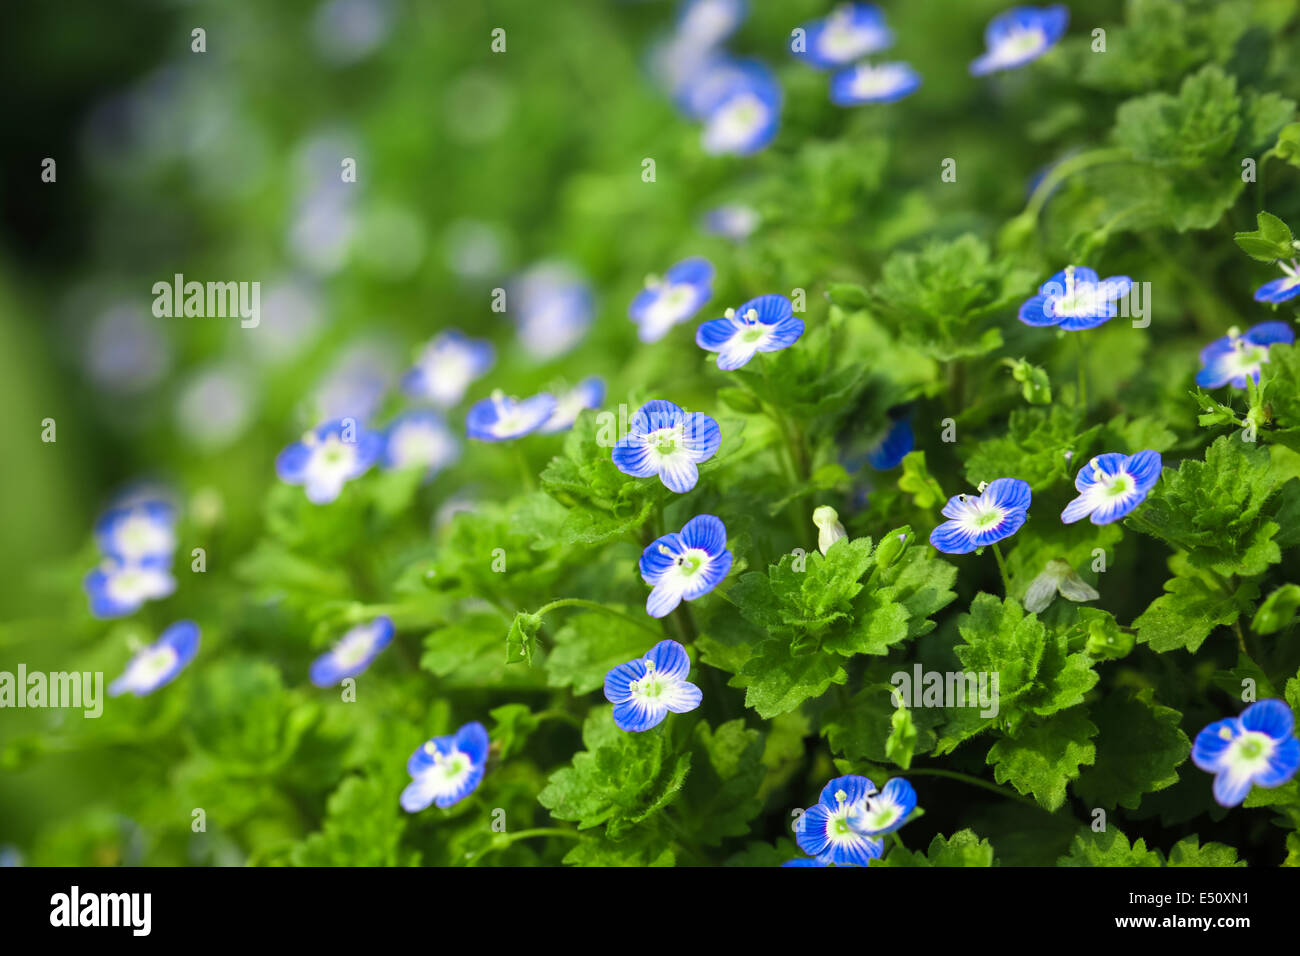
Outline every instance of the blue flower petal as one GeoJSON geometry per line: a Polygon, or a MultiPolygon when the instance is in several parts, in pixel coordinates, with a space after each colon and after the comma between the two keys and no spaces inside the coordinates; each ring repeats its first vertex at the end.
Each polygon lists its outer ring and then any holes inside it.
{"type": "Polygon", "coordinates": [[[1294,716],[1285,702],[1277,699],[1265,699],[1252,704],[1243,711],[1239,718],[1241,725],[1245,730],[1263,733],[1273,738],[1278,739],[1291,735],[1294,728],[1294,716]]]}

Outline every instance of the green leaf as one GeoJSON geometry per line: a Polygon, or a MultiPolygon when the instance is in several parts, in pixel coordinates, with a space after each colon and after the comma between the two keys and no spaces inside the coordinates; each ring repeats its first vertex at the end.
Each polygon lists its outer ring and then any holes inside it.
{"type": "Polygon", "coordinates": [[[1248,613],[1259,592],[1258,585],[1247,579],[1232,587],[1209,573],[1186,568],[1164,583],[1165,594],[1155,600],[1132,624],[1137,630],[1137,641],[1160,653],[1182,648],[1194,654],[1216,627],[1232,625],[1244,614],[1248,613]]]}
{"type": "Polygon", "coordinates": [[[933,510],[946,502],[947,498],[938,482],[931,476],[926,467],[925,452],[917,450],[909,453],[902,459],[902,472],[898,480],[898,489],[911,496],[915,506],[923,510],[933,510]]]}
{"type": "Polygon", "coordinates": [[[539,725],[539,721],[528,706],[521,704],[508,704],[492,709],[489,713],[495,723],[490,734],[490,740],[500,751],[500,759],[506,759],[522,751],[529,738],[539,725]]]}
{"type": "Polygon", "coordinates": [[[1139,691],[1113,690],[1091,708],[1090,715],[1099,728],[1096,763],[1082,773],[1076,785],[1077,794],[1091,805],[1113,810],[1117,805],[1137,810],[1143,795],[1168,788],[1179,780],[1177,769],[1190,754],[1190,742],[1179,726],[1182,716],[1177,710],[1155,703],[1150,687],[1139,691]]]}
{"type": "Polygon", "coordinates": [[[389,782],[382,776],[348,776],[328,799],[323,827],[292,848],[289,858],[294,866],[413,866],[419,863],[419,854],[403,848],[401,842],[406,825],[405,815],[401,811],[389,782]]]}
{"type": "MultiPolygon", "coordinates": [[[[552,687],[572,687],[573,694],[582,695],[602,687],[606,675],[612,668],[642,656],[656,643],[652,634],[628,621],[601,612],[581,612],[572,614],[553,634],[554,644],[547,655],[544,665],[548,685],[552,687]]],[[[609,605],[620,610],[620,605],[609,605]]]]}
{"type": "Polygon", "coordinates": [[[833,684],[844,684],[848,679],[837,655],[817,653],[792,656],[788,642],[780,638],[772,638],[760,644],[753,655],[731,682],[732,686],[746,688],[745,704],[756,710],[760,717],[768,719],[792,710],[808,699],[820,697],[833,684]]]}
{"type": "Polygon", "coordinates": [[[1011,783],[1020,794],[1032,795],[1043,809],[1056,810],[1064,803],[1067,782],[1078,778],[1081,766],[1094,764],[1097,750],[1091,740],[1099,730],[1085,715],[1081,707],[1056,714],[1041,723],[1023,726],[1014,739],[1006,738],[999,740],[989,751],[987,762],[994,765],[994,776],[998,783],[1011,783]]]}
{"type": "Polygon", "coordinates": [[[1257,230],[1250,232],[1239,232],[1234,235],[1234,240],[1248,255],[1260,261],[1271,262],[1280,259],[1289,259],[1294,255],[1293,236],[1290,227],[1279,218],[1267,212],[1260,211],[1257,215],[1257,230]]]}
{"type": "Polygon", "coordinates": [[[1286,584],[1273,591],[1261,604],[1256,612],[1251,625],[1252,630],[1261,635],[1274,633],[1288,626],[1293,622],[1300,607],[1300,584],[1286,584]]]}
{"type": "Polygon", "coordinates": [[[1215,842],[1199,845],[1198,837],[1194,834],[1181,840],[1170,849],[1167,867],[1245,867],[1247,862],[1238,859],[1237,852],[1233,847],[1215,842]]]}
{"type": "Polygon", "coordinates": [[[766,770],[761,760],[764,750],[762,735],[756,730],[746,728],[742,718],[719,725],[714,731],[702,723],[696,726],[692,748],[692,773],[681,799],[682,815],[689,829],[704,846],[717,846],[724,838],[745,835],[749,829],[749,822],[762,810],[763,802],[758,795],[766,770]]]}
{"type": "Polygon", "coordinates": [[[885,755],[904,770],[909,768],[918,737],[918,733],[909,710],[904,707],[896,709],[890,720],[890,733],[885,743],[885,755]]]}
{"type": "Polygon", "coordinates": [[[1116,827],[1108,827],[1104,832],[1098,833],[1086,828],[1076,835],[1069,852],[1058,860],[1057,866],[1120,867],[1158,867],[1164,865],[1159,851],[1147,848],[1144,840],[1140,838],[1131,844],[1126,836],[1116,827]]]}
{"type": "Polygon", "coordinates": [[[526,612],[517,612],[511,624],[507,636],[507,662],[524,661],[531,667],[536,644],[536,638],[542,623],[542,618],[538,615],[526,612]]]}
{"type": "Polygon", "coordinates": [[[871,867],[991,867],[997,865],[993,848],[989,841],[980,839],[975,832],[969,829],[963,829],[946,838],[940,834],[934,837],[925,853],[910,851],[900,846],[893,847],[884,858],[870,862],[871,867]]]}
{"type": "Polygon", "coordinates": [[[691,754],[674,754],[668,735],[660,730],[632,733],[619,730],[613,722],[612,708],[602,706],[592,710],[584,724],[583,741],[586,749],[573,757],[572,764],[551,773],[548,784],[537,799],[556,819],[576,822],[581,830],[604,824],[608,838],[617,839],[630,829],[654,816],[678,796],[691,764],[691,754]]]}
{"type": "Polygon", "coordinates": [[[1003,477],[1018,477],[1028,482],[1034,491],[1039,491],[1064,478],[1073,478],[1072,461],[1085,461],[1101,425],[1083,429],[1079,412],[1056,405],[1047,408],[1015,409],[1010,416],[1007,436],[980,441],[965,465],[968,483],[976,486],[1003,477]]]}

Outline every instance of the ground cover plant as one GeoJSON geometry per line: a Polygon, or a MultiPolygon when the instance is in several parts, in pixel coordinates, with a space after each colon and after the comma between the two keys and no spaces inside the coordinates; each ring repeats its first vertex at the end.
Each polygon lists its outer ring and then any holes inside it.
{"type": "MultiPolygon", "coordinates": [[[[333,0],[320,4],[199,3],[142,31],[102,21],[106,37],[137,37],[135,58],[89,60],[119,85],[91,96],[85,116],[32,118],[29,152],[59,165],[9,217],[47,243],[6,244],[4,343],[7,622],[0,631],[0,841],[6,863],[207,865],[1268,866],[1300,864],[1300,353],[1295,346],[1300,214],[1300,16],[1283,0],[1139,0],[1051,5],[777,2],[415,4],[333,0]],[[101,713],[59,705],[53,673],[105,674],[101,713]],[[210,280],[249,284],[240,308],[214,314],[210,280]]],[[[64,74],[36,28],[11,68],[64,74]]]]}

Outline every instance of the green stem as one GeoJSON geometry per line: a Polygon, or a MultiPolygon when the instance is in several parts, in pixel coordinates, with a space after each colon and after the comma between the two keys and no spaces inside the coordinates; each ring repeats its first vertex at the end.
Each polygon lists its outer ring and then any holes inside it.
{"type": "Polygon", "coordinates": [[[477,865],[478,861],[490,853],[507,849],[517,841],[540,837],[559,837],[576,840],[583,840],[583,835],[577,831],[559,828],[533,828],[506,834],[502,839],[496,840],[469,861],[469,866],[477,865]]]}
{"type": "Polygon", "coordinates": [[[1009,577],[1005,561],[998,543],[994,542],[992,547],[998,566],[1004,589],[1004,597],[1009,597],[1010,592],[1009,577]]]}
{"type": "Polygon", "coordinates": [[[520,471],[521,480],[524,488],[527,492],[531,493],[536,491],[536,483],[534,475],[529,465],[521,447],[517,442],[512,442],[512,449],[520,471]]]}
{"type": "Polygon", "coordinates": [[[567,598],[553,601],[544,606],[535,613],[538,617],[543,616],[553,610],[565,607],[580,607],[590,610],[598,611],[620,619],[652,634],[657,638],[661,636],[660,631],[647,623],[595,601],[576,598],[567,598]]]}
{"type": "Polygon", "coordinates": [[[1077,385],[1078,393],[1077,398],[1079,410],[1085,415],[1087,411],[1087,393],[1085,360],[1086,354],[1082,335],[1075,335],[1077,358],[1077,385]]]}
{"type": "Polygon", "coordinates": [[[1033,800],[1008,791],[992,783],[970,775],[954,771],[935,769],[922,769],[913,767],[903,772],[908,776],[923,775],[939,777],[954,780],[989,791],[1007,799],[1015,801],[1041,810],[1045,813],[1050,813],[1033,800]]]}
{"type": "Polygon", "coordinates": [[[1036,220],[1049,198],[1058,186],[1071,176],[1093,166],[1127,161],[1133,159],[1130,151],[1123,148],[1101,148],[1082,153],[1063,160],[1045,174],[1031,196],[1022,215],[1036,220]]]}

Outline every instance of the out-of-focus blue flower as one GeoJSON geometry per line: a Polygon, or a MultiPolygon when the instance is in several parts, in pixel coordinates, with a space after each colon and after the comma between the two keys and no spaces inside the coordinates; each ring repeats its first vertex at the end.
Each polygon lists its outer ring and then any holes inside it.
{"type": "Polygon", "coordinates": [[[747,16],[748,8],[747,0],[686,0],[679,9],[676,27],[677,36],[698,46],[709,47],[719,44],[737,30],[747,16]]]}
{"type": "Polygon", "coordinates": [[[868,3],[844,3],[826,17],[803,25],[804,32],[802,50],[796,45],[792,46],[793,54],[818,69],[829,69],[845,65],[886,48],[893,42],[893,35],[886,25],[884,15],[876,5],[868,3]]]}
{"type": "Polygon", "coordinates": [[[403,377],[402,386],[409,395],[430,401],[439,407],[446,408],[456,404],[461,400],[470,384],[488,372],[495,360],[495,351],[490,342],[471,339],[455,329],[440,334],[425,346],[412,369],[403,377]]]}
{"type": "Polygon", "coordinates": [[[1094,457],[1077,474],[1075,486],[1080,494],[1062,511],[1061,520],[1068,525],[1090,515],[1092,523],[1099,525],[1113,523],[1131,512],[1143,502],[1160,477],[1162,465],[1161,454],[1152,450],[1145,450],[1129,456],[1113,452],[1094,457]]]}
{"type": "Polygon", "coordinates": [[[1269,788],[1283,785],[1294,777],[1300,764],[1300,740],[1294,736],[1294,716],[1283,700],[1267,699],[1252,704],[1237,717],[1217,721],[1204,728],[1196,737],[1191,756],[1196,766],[1215,775],[1213,794],[1218,803],[1226,807],[1241,805],[1253,785],[1269,788]]]}
{"type": "Polygon", "coordinates": [[[515,439],[539,430],[554,414],[557,404],[556,397],[548,393],[543,393],[521,400],[506,396],[499,390],[495,390],[490,397],[482,400],[471,407],[466,418],[467,437],[480,441],[495,442],[515,439]]]}
{"type": "Polygon", "coordinates": [[[151,557],[129,562],[114,558],[107,558],[84,578],[84,588],[87,594],[91,613],[97,618],[108,619],[122,617],[135,612],[147,601],[164,599],[175,591],[176,583],[170,571],[171,555],[151,557]]]}
{"type": "Polygon", "coordinates": [[[746,205],[738,203],[731,203],[718,206],[706,211],[701,220],[701,225],[706,233],[737,242],[747,239],[760,225],[760,217],[757,211],[746,205]]]}
{"type": "Polygon", "coordinates": [[[718,353],[717,366],[723,370],[733,370],[745,366],[758,352],[775,352],[787,348],[802,336],[805,326],[801,320],[794,318],[792,304],[784,295],[770,294],[752,299],[736,309],[729,309],[723,318],[712,320],[701,325],[697,332],[696,342],[703,349],[718,353]]]}
{"type": "Polygon", "coordinates": [[[599,377],[593,376],[588,378],[558,397],[554,411],[539,431],[548,434],[566,431],[573,427],[582,410],[598,408],[604,400],[605,392],[605,382],[599,377]]]}
{"type": "Polygon", "coordinates": [[[168,503],[157,500],[148,500],[129,506],[112,508],[105,512],[96,523],[94,533],[97,545],[104,555],[129,563],[151,558],[170,558],[176,548],[175,509],[168,503]]]}
{"type": "Polygon", "coordinates": [[[939,550],[951,554],[966,554],[1013,535],[1025,522],[1032,497],[1028,482],[1012,478],[999,478],[990,483],[976,496],[960,494],[950,498],[941,513],[950,520],[941,524],[932,531],[929,542],[939,550]]]}
{"type": "Polygon", "coordinates": [[[847,107],[871,103],[894,102],[915,92],[921,85],[921,76],[906,63],[895,62],[875,65],[864,63],[839,71],[833,75],[830,85],[830,100],[837,105],[847,107]]]}
{"type": "Polygon", "coordinates": [[[1203,388],[1216,388],[1230,383],[1237,388],[1246,388],[1248,378],[1258,383],[1262,364],[1267,363],[1270,346],[1277,343],[1292,344],[1295,339],[1294,332],[1286,322],[1270,321],[1255,325],[1243,335],[1234,327],[1228,334],[1205,347],[1200,354],[1202,367],[1195,379],[1197,385],[1203,388]]]}
{"type": "Polygon", "coordinates": [[[1063,5],[1058,4],[1049,7],[1039,8],[1026,6],[1014,8],[999,15],[990,21],[985,33],[986,52],[971,63],[970,73],[977,76],[1020,67],[1040,57],[1053,47],[1064,35],[1069,19],[1069,10],[1063,5]]]}
{"type": "Polygon", "coordinates": [[[454,735],[432,738],[415,751],[408,760],[407,769],[413,781],[401,792],[400,803],[405,812],[413,813],[426,809],[431,803],[444,810],[468,796],[477,788],[483,778],[490,744],[487,731],[479,721],[464,724],[454,735]]]}
{"type": "Polygon", "coordinates": [[[699,515],[687,522],[680,531],[667,534],[657,539],[644,549],[638,566],[643,580],[654,588],[647,599],[646,610],[651,617],[662,618],[672,611],[684,600],[694,600],[713,590],[729,574],[733,561],[732,553],[726,549],[727,533],[724,523],[714,515],[699,515]]]}
{"type": "Polygon", "coordinates": [[[381,462],[382,468],[396,470],[418,467],[424,468],[430,477],[457,461],[460,454],[459,445],[451,430],[439,414],[429,408],[404,413],[396,418],[385,430],[384,447],[381,462]]]}
{"type": "Polygon", "coordinates": [[[685,649],[679,642],[664,640],[651,649],[645,656],[613,668],[607,673],[604,684],[605,697],[613,704],[613,718],[616,726],[625,731],[638,732],[650,729],[661,723],[669,713],[686,713],[700,706],[703,694],[696,685],[687,681],[690,669],[690,659],[685,649]]]}
{"type": "Polygon", "coordinates": [[[691,257],[677,263],[670,268],[662,279],[653,276],[647,280],[646,286],[633,300],[628,309],[629,316],[638,327],[638,337],[642,342],[651,343],[662,339],[672,327],[693,317],[711,297],[714,268],[708,260],[701,257],[691,257]]]}
{"type": "Polygon", "coordinates": [[[140,696],[148,695],[174,679],[196,656],[200,641],[200,629],[192,620],[182,620],[173,624],[163,632],[158,641],[135,654],[122,674],[108,688],[109,695],[115,697],[127,692],[140,696]]]}
{"type": "Polygon", "coordinates": [[[677,493],[689,492],[698,481],[698,464],[711,458],[720,447],[721,435],[716,421],[703,413],[687,413],[677,405],[663,400],[655,400],[647,403],[635,413],[629,425],[629,434],[618,442],[612,452],[612,460],[621,472],[636,477],[647,477],[658,475],[665,486],[677,493]]]}
{"type": "Polygon", "coordinates": [[[723,82],[710,82],[701,141],[703,150],[710,155],[751,155],[766,147],[775,137],[780,123],[781,88],[766,67],[759,69],[747,69],[723,82]]]}
{"type": "Polygon", "coordinates": [[[392,642],[394,635],[394,623],[389,617],[383,616],[351,628],[332,649],[319,657],[312,663],[309,674],[311,682],[320,688],[336,685],[346,678],[357,676],[365,671],[381,651],[392,642]]]}
{"type": "Polygon", "coordinates": [[[397,360],[395,354],[383,343],[364,341],[349,346],[341,358],[324,377],[316,389],[309,412],[310,420],[323,421],[350,418],[367,425],[377,412],[389,390],[395,377],[397,360]]]}
{"type": "Polygon", "coordinates": [[[1095,271],[1086,267],[1068,266],[1041,286],[1038,294],[1025,301],[1019,309],[1018,319],[1029,326],[1056,326],[1069,331],[1092,329],[1103,324],[1118,313],[1116,303],[1128,294],[1133,282],[1128,276],[1113,276],[1101,281],[1095,271]]]}
{"type": "Polygon", "coordinates": [[[342,419],[322,424],[298,441],[288,446],[276,457],[276,473],[287,484],[304,486],[307,498],[314,504],[325,504],[336,500],[347,482],[361,476],[374,465],[383,448],[384,441],[381,435],[364,428],[353,420],[342,419]]]}
{"type": "Polygon", "coordinates": [[[558,263],[545,263],[532,268],[515,280],[508,305],[508,312],[514,317],[520,342],[532,357],[543,361],[563,355],[573,349],[587,333],[595,317],[594,297],[588,284],[569,266],[558,263]]]}
{"type": "Polygon", "coordinates": [[[1279,260],[1278,265],[1285,274],[1283,278],[1276,279],[1266,283],[1257,290],[1254,295],[1255,301],[1277,304],[1285,302],[1300,295],[1300,268],[1293,262],[1289,265],[1279,260]]]}
{"type": "Polygon", "coordinates": [[[914,433],[908,417],[902,417],[893,422],[877,443],[867,451],[867,462],[873,469],[881,471],[889,470],[899,465],[904,457],[913,450],[915,442],[914,433]]]}

